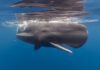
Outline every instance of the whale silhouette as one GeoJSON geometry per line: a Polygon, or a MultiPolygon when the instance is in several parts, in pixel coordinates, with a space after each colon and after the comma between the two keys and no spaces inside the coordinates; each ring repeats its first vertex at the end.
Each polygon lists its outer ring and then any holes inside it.
{"type": "Polygon", "coordinates": [[[48,21],[48,22],[44,22],[41,20],[38,21],[43,23],[41,23],[35,22],[37,23],[32,22],[33,20],[32,18],[32,21],[28,22],[30,20],[25,20],[23,19],[22,21],[21,19],[18,27],[17,34],[16,33],[17,38],[25,42],[32,44],[36,45],[35,46],[34,48],[36,49],[40,49],[39,48],[44,46],[45,47],[55,47],[68,52],[71,53],[71,50],[69,51],[70,50],[62,46],[65,45],[63,44],[68,45],[74,48],[78,48],[82,46],[86,41],[87,40],[88,32],[86,26],[82,24],[70,23],[68,24],[66,21],[65,23],[61,22],[50,22],[51,20],[48,21]]]}
{"type": "Polygon", "coordinates": [[[81,20],[81,16],[86,15],[86,12],[84,12],[84,7],[83,2],[85,0],[23,0],[19,2],[13,4],[12,7],[31,7],[29,6],[34,7],[34,6],[43,7],[47,7],[48,9],[48,11],[42,11],[26,13],[21,13],[17,14],[17,17],[19,22],[17,32],[16,34],[17,38],[23,41],[28,43],[36,45],[34,47],[35,51],[41,47],[53,47],[58,48],[69,53],[71,53],[73,52],[64,46],[62,45],[67,45],[73,48],[78,48],[82,46],[86,41],[88,36],[88,32],[86,26],[82,24],[79,23],[81,22],[76,23],[72,23],[76,21],[74,20],[69,20],[71,21],[70,24],[67,20],[67,19],[80,18],[81,20]]]}

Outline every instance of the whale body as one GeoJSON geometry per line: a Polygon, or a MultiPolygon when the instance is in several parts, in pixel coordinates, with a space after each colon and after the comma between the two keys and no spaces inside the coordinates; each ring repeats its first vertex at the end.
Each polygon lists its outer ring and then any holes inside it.
{"type": "Polygon", "coordinates": [[[40,11],[25,13],[25,12],[17,14],[18,21],[19,21],[17,32],[16,34],[17,38],[27,43],[34,44],[35,46],[34,45],[35,50],[36,50],[43,46],[44,47],[53,47],[58,48],[62,50],[67,52],[72,53],[72,51],[68,49],[64,46],[62,45],[67,45],[73,48],[78,48],[82,46],[86,41],[88,36],[88,32],[86,26],[82,24],[79,23],[81,22],[75,23],[72,22],[77,22],[72,18],[80,18],[81,20],[81,17],[87,14],[84,10],[84,0],[23,0],[18,2],[17,2],[12,5],[12,7],[16,8],[17,7],[44,7],[48,9],[49,10],[44,11],[40,11]],[[70,19],[72,19],[70,23],[67,21],[70,19]]]}
{"type": "MultiPolygon", "coordinates": [[[[62,46],[63,44],[68,45],[71,47],[75,48],[79,48],[80,47],[86,42],[88,34],[87,27],[86,29],[85,25],[81,24],[77,24],[71,23],[73,24],[69,23],[71,24],[63,23],[33,23],[29,24],[27,23],[26,22],[27,26],[21,26],[19,27],[16,35],[18,39],[22,40],[22,41],[32,44],[33,44],[36,46],[33,48],[38,49],[43,46],[46,47],[52,47],[56,46],[57,49],[57,47],[63,50],[62,48],[67,49],[62,46]]],[[[26,23],[24,22],[22,23],[20,24],[22,24],[26,23]]]]}

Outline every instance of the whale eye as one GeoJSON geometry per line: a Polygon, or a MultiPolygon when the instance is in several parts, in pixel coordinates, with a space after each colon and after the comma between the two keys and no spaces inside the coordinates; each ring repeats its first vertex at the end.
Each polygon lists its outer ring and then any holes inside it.
{"type": "Polygon", "coordinates": [[[47,30],[42,30],[43,33],[48,32],[47,30]]]}

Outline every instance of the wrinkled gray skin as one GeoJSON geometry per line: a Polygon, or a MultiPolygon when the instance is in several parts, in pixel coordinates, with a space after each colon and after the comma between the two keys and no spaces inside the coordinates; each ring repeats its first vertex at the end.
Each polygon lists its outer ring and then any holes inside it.
{"type": "MultiPolygon", "coordinates": [[[[35,44],[35,49],[37,49],[41,47],[42,46],[49,47],[58,46],[58,48],[62,48],[57,45],[61,45],[61,47],[64,43],[65,44],[75,48],[79,48],[80,47],[86,42],[87,38],[87,30],[85,26],[81,24],[75,24],[59,23],[34,23],[32,24],[28,24],[28,25],[25,29],[24,25],[23,27],[19,27],[18,30],[17,34],[16,34],[18,39],[19,39],[26,42],[31,44],[35,44]]],[[[67,16],[65,17],[72,16],[79,16],[84,15],[84,9],[83,5],[84,1],[83,3],[84,0],[22,0],[18,2],[13,4],[12,7],[32,7],[36,6],[39,7],[44,7],[48,8],[48,11],[46,12],[36,12],[38,13],[32,12],[28,13],[23,15],[24,14],[17,15],[18,18],[21,23],[22,24],[23,24],[23,20],[35,20],[34,18],[38,16],[39,16],[39,18],[38,17],[39,22],[43,22],[39,19],[44,19],[47,21],[50,21],[49,18],[52,19],[50,18],[62,17],[67,16]],[[40,15],[41,15],[42,15],[41,18],[40,15]]]]}
{"type": "Polygon", "coordinates": [[[53,23],[55,24],[51,23],[52,24],[48,23],[44,23],[40,24],[34,23],[36,24],[32,23],[34,24],[29,24],[25,30],[21,30],[23,29],[23,27],[19,28],[17,34],[16,34],[18,39],[22,40],[23,41],[31,44],[35,44],[35,49],[37,49],[41,47],[41,46],[50,47],[51,47],[50,41],[51,42],[52,42],[60,45],[65,44],[70,46],[74,48],[78,48],[80,47],[86,42],[87,38],[87,30],[85,26],[81,24],[74,24],[58,23],[53,23]]]}

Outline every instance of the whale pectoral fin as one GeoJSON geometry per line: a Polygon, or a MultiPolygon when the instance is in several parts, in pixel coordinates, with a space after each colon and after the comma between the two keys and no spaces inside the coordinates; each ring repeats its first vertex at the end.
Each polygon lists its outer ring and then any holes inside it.
{"type": "Polygon", "coordinates": [[[36,46],[35,45],[34,50],[37,50],[41,48],[40,46],[36,46]]]}
{"type": "Polygon", "coordinates": [[[54,46],[55,47],[67,52],[72,54],[72,51],[58,44],[50,42],[50,44],[54,46]]]}
{"type": "Polygon", "coordinates": [[[35,50],[37,50],[41,48],[41,42],[37,40],[36,39],[34,46],[35,44],[34,49],[35,50]]]}
{"type": "Polygon", "coordinates": [[[37,50],[41,48],[41,47],[40,43],[35,43],[34,50],[37,50]]]}

